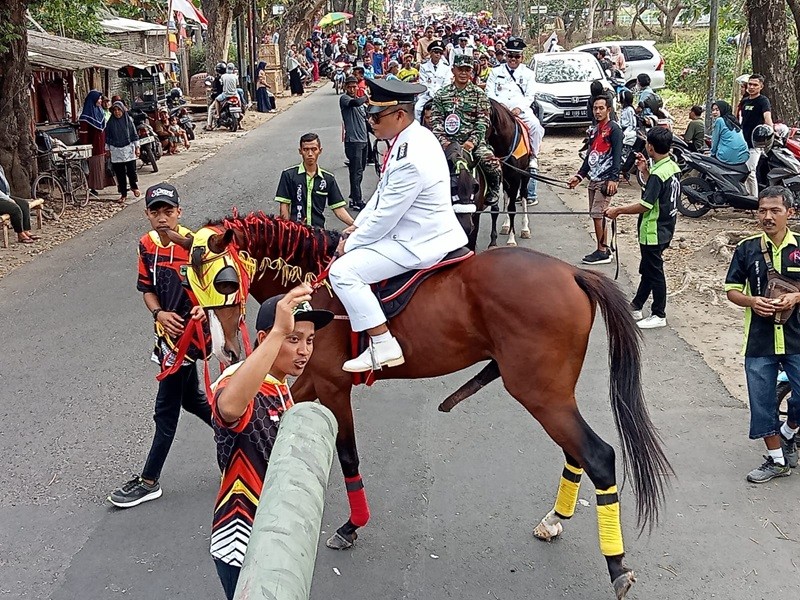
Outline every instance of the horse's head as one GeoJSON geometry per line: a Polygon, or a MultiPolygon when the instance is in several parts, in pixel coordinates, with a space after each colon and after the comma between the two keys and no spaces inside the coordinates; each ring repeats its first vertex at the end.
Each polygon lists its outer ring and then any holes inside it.
{"type": "Polygon", "coordinates": [[[188,285],[198,302],[207,312],[212,340],[212,353],[226,366],[244,358],[245,350],[240,331],[240,324],[244,323],[246,302],[255,270],[255,261],[240,250],[240,242],[234,229],[217,226],[207,226],[200,229],[192,236],[184,237],[171,230],[168,235],[172,241],[188,250],[190,264],[186,273],[188,285]]]}

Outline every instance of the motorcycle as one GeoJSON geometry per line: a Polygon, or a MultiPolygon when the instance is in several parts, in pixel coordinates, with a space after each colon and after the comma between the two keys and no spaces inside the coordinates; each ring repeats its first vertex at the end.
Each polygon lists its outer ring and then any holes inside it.
{"type": "Polygon", "coordinates": [[[236,132],[239,128],[243,113],[241,104],[238,96],[230,96],[221,103],[220,109],[220,113],[217,117],[216,122],[217,127],[223,126],[228,128],[232,132],[236,132]]]}
{"type": "MultiPolygon", "coordinates": [[[[680,213],[688,217],[699,218],[714,209],[729,207],[737,209],[754,210],[758,209],[758,199],[748,195],[744,184],[748,177],[749,170],[746,164],[730,165],[708,155],[697,153],[688,153],[687,166],[691,169],[697,171],[700,175],[684,178],[681,183],[681,196],[677,207],[680,213]]],[[[780,138],[776,138],[770,149],[760,157],[756,172],[759,189],[774,185],[781,185],[788,188],[794,193],[795,203],[800,203],[800,161],[785,147],[780,144],[780,138]]]]}
{"type": "MultiPolygon", "coordinates": [[[[672,119],[659,119],[651,115],[637,115],[637,127],[634,135],[628,132],[623,143],[623,164],[620,170],[622,175],[626,180],[630,179],[631,171],[636,171],[637,181],[642,188],[646,184],[642,175],[635,165],[637,153],[642,154],[645,158],[649,159],[646,147],[647,134],[652,127],[663,127],[672,130],[672,119]]],[[[672,148],[670,152],[672,158],[678,165],[682,173],[686,173],[688,169],[687,158],[689,151],[688,145],[681,136],[672,131],[672,148]]]]}
{"type": "Polygon", "coordinates": [[[345,62],[336,62],[334,70],[331,77],[337,95],[341,94],[344,88],[344,83],[349,70],[349,64],[345,62]]]}
{"type": "Polygon", "coordinates": [[[147,114],[138,109],[131,110],[131,116],[139,138],[140,159],[142,160],[143,165],[150,165],[155,173],[159,170],[157,161],[161,156],[161,143],[150,124],[147,114]]]}
{"type": "Polygon", "coordinates": [[[194,134],[195,125],[189,113],[185,107],[186,101],[183,97],[181,90],[178,88],[173,88],[167,97],[167,107],[169,111],[169,116],[177,118],[179,126],[185,131],[189,141],[195,140],[195,132],[194,134]]]}

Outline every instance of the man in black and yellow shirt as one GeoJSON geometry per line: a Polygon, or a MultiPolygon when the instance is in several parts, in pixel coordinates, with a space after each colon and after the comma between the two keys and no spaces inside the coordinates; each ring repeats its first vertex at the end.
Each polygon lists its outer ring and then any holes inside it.
{"type": "Polygon", "coordinates": [[[797,236],[787,227],[788,219],[793,213],[792,205],[793,193],[780,185],[765,188],[759,195],[758,219],[764,233],[741,240],[734,253],[725,282],[726,295],[730,301],[745,308],[745,332],[743,350],[750,408],[750,439],[764,439],[768,452],[763,464],[749,473],[746,480],[756,484],[792,474],[790,468],[797,466],[798,458],[796,439],[800,417],[800,404],[794,394],[790,395],[787,422],[780,424],[776,391],[777,376],[780,367],[784,368],[795,394],[800,388],[800,319],[796,306],[800,301],[800,293],[785,293],[776,298],[767,298],[769,263],[776,273],[800,286],[800,249],[797,236]],[[788,310],[791,316],[782,324],[776,321],[776,313],[785,315],[788,310]]]}
{"type": "Polygon", "coordinates": [[[353,220],[345,208],[345,201],[333,175],[318,166],[318,158],[322,151],[320,139],[316,133],[306,133],[300,139],[299,153],[304,161],[298,165],[287,169],[282,172],[276,193],[276,200],[280,205],[280,218],[301,222],[316,227],[325,227],[324,211],[326,206],[330,207],[336,216],[348,227],[353,224],[353,220]]]}
{"type": "Polygon", "coordinates": [[[637,291],[631,303],[632,312],[639,328],[649,329],[667,326],[666,313],[667,287],[663,266],[663,251],[669,247],[674,233],[677,211],[677,202],[680,195],[680,168],[669,156],[673,135],[667,128],[654,127],[647,133],[647,151],[653,159],[653,165],[649,168],[646,160],[640,153],[637,157],[637,165],[647,181],[639,203],[606,209],[605,215],[613,220],[622,214],[639,214],[638,227],[641,258],[639,270],[641,277],[637,291]],[[642,319],[642,309],[652,292],[653,299],[650,316],[642,319]]]}
{"type": "MultiPolygon", "coordinates": [[[[189,257],[187,250],[171,242],[167,232],[171,230],[186,236],[192,232],[178,224],[181,213],[179,194],[175,187],[166,183],[160,183],[149,188],[145,195],[145,214],[153,229],[139,241],[137,287],[154,322],[155,344],[151,359],[165,369],[176,363],[178,341],[190,319],[205,321],[205,315],[190,293],[182,284],[182,270],[186,267],[189,257]]],[[[159,382],[154,411],[155,435],[142,472],[110,494],[108,500],[117,507],[125,509],[162,496],[159,478],[176,433],[176,429],[182,407],[211,427],[211,409],[204,392],[200,387],[195,361],[204,358],[207,349],[191,345],[179,369],[159,382]]]]}

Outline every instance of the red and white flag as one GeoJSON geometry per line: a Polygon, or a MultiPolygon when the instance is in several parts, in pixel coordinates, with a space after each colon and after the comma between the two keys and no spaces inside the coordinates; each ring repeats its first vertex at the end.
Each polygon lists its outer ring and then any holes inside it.
{"type": "Polygon", "coordinates": [[[172,10],[183,13],[185,17],[200,23],[203,25],[208,25],[208,21],[199,9],[195,7],[191,0],[171,0],[172,10]]]}

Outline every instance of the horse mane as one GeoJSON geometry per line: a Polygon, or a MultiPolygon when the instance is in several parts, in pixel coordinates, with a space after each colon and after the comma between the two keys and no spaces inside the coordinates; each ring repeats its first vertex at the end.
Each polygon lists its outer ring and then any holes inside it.
{"type": "Polygon", "coordinates": [[[487,133],[487,140],[493,133],[498,134],[500,129],[504,128],[510,128],[512,131],[515,126],[514,118],[510,110],[504,105],[494,99],[490,99],[490,106],[491,104],[490,115],[491,131],[487,133]]]}
{"type": "Polygon", "coordinates": [[[237,241],[244,250],[261,265],[264,260],[268,261],[280,271],[278,263],[294,269],[300,269],[303,276],[316,275],[323,270],[334,254],[340,238],[340,233],[306,225],[298,222],[278,218],[260,211],[243,216],[234,212],[233,216],[210,222],[206,226],[219,226],[238,232],[237,241]]]}

